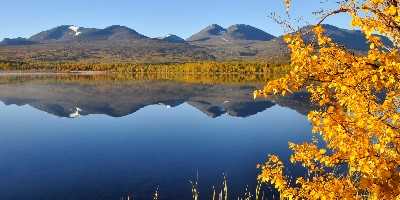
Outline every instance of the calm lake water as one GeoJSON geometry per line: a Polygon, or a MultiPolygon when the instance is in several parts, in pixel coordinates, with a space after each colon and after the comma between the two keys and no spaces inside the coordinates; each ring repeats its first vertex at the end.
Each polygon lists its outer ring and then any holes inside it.
{"type": "MultiPolygon", "coordinates": [[[[277,154],[287,161],[289,153],[287,141],[300,142],[310,140],[310,125],[305,116],[309,108],[304,93],[282,98],[274,97],[253,101],[251,92],[261,84],[206,84],[169,81],[121,81],[96,79],[89,77],[32,77],[6,76],[0,78],[0,199],[5,200],[60,200],[117,199],[132,193],[136,199],[150,199],[158,186],[162,199],[191,199],[191,185],[188,180],[199,178],[200,194],[202,198],[209,197],[213,186],[220,186],[223,178],[223,174],[227,175],[230,195],[235,196],[244,193],[246,185],[254,192],[257,172],[256,164],[264,161],[268,154],[277,154]]],[[[294,174],[300,173],[296,167],[289,170],[294,174]]]]}

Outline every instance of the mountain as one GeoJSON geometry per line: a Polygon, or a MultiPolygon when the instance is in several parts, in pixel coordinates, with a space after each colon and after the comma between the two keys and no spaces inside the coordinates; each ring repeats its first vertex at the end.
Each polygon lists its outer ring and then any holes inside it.
{"type": "Polygon", "coordinates": [[[43,31],[34,35],[28,39],[7,39],[0,43],[0,60],[26,62],[32,61],[49,62],[57,61],[66,62],[86,62],[84,61],[109,63],[120,62],[162,63],[171,62],[183,62],[201,60],[213,60],[216,58],[207,52],[205,48],[188,44],[177,36],[171,36],[161,39],[153,39],[125,26],[115,25],[103,29],[79,27],[72,25],[62,25],[49,30],[43,31]]]}
{"type": "MultiPolygon", "coordinates": [[[[325,34],[331,38],[337,43],[342,45],[346,48],[357,52],[364,52],[368,51],[369,47],[368,41],[366,39],[364,34],[359,30],[350,30],[337,27],[332,25],[326,24],[321,24],[325,31],[325,34]]],[[[306,41],[311,42],[314,38],[315,37],[313,33],[309,33],[312,28],[311,26],[305,26],[298,31],[305,33],[306,33],[304,37],[306,41]]],[[[386,37],[380,36],[383,43],[390,46],[392,44],[388,38],[386,37]]]]}
{"type": "Polygon", "coordinates": [[[95,29],[91,31],[85,32],[87,33],[82,33],[79,37],[80,40],[136,40],[145,39],[149,38],[137,32],[136,31],[125,26],[116,25],[112,25],[104,29],[95,29]]]}
{"type": "Polygon", "coordinates": [[[55,42],[70,41],[76,39],[81,35],[90,32],[97,30],[95,29],[78,27],[73,25],[63,25],[51,29],[49,30],[43,31],[30,37],[29,40],[34,41],[39,43],[50,42],[55,42]]]}
{"type": "Polygon", "coordinates": [[[29,40],[42,43],[55,42],[64,42],[78,40],[90,41],[91,40],[132,40],[143,39],[147,38],[147,37],[125,26],[115,25],[108,27],[104,29],[88,28],[80,27],[72,25],[64,25],[45,31],[39,33],[29,38],[29,40]]]}
{"type": "MultiPolygon", "coordinates": [[[[160,38],[153,39],[125,26],[114,25],[103,29],[78,27],[71,25],[65,25],[41,32],[27,39],[21,38],[3,40],[0,44],[0,60],[8,60],[21,62],[32,61],[94,62],[141,62],[150,63],[181,62],[207,60],[261,60],[275,64],[287,63],[290,57],[290,52],[282,36],[276,37],[250,25],[239,24],[224,28],[216,24],[212,24],[185,40],[175,35],[170,35],[160,38]]],[[[362,32],[358,30],[348,30],[329,25],[323,24],[327,34],[336,42],[356,53],[366,53],[369,46],[362,32]]],[[[306,26],[298,30],[304,34],[305,40],[309,42],[313,41],[314,36],[310,31],[312,26],[306,26]]],[[[385,44],[391,45],[390,39],[380,36],[385,44]]]]}
{"type": "Polygon", "coordinates": [[[11,46],[16,45],[14,46],[21,45],[29,45],[36,44],[36,42],[23,38],[19,37],[14,39],[6,38],[2,41],[1,40],[0,45],[9,45],[11,46]]]}
{"type": "Polygon", "coordinates": [[[267,41],[276,37],[259,29],[249,25],[241,24],[232,25],[226,29],[216,24],[212,24],[199,32],[188,38],[187,41],[200,43],[201,42],[224,42],[247,41],[267,41]]]}
{"type": "Polygon", "coordinates": [[[230,38],[234,40],[246,40],[263,41],[267,41],[272,39],[276,37],[272,35],[252,26],[243,24],[238,24],[236,25],[230,26],[227,30],[226,35],[230,38]]]}
{"type": "Polygon", "coordinates": [[[220,37],[225,34],[227,30],[222,27],[221,26],[216,24],[211,24],[213,25],[208,26],[199,32],[193,35],[186,40],[192,42],[201,41],[205,41],[213,38],[220,37]]]}
{"type": "Polygon", "coordinates": [[[173,43],[160,40],[150,39],[143,39],[139,40],[99,40],[60,42],[41,43],[32,45],[6,46],[0,46],[0,60],[7,61],[17,61],[21,63],[28,62],[75,62],[90,63],[94,62],[99,63],[116,63],[120,62],[133,63],[160,63],[183,62],[211,60],[215,60],[215,56],[209,53],[207,49],[203,47],[195,46],[185,43],[173,43]]]}
{"type": "MultiPolygon", "coordinates": [[[[189,43],[195,45],[206,48],[208,49],[210,53],[218,58],[231,59],[255,59],[273,63],[286,63],[290,58],[290,52],[282,36],[278,37],[274,37],[260,30],[247,25],[234,25],[226,29],[216,25],[212,25],[194,35],[188,39],[189,43]]],[[[369,48],[369,44],[362,32],[358,30],[349,30],[326,24],[323,24],[326,34],[334,40],[337,43],[342,45],[351,51],[362,54],[367,52],[369,48]]],[[[313,41],[314,36],[310,31],[312,27],[310,26],[305,26],[298,31],[304,34],[304,39],[309,42],[313,41]]],[[[386,45],[390,46],[392,45],[388,37],[380,36],[382,40],[386,45]]]]}
{"type": "MultiPolygon", "coordinates": [[[[286,54],[282,54],[280,50],[281,46],[277,46],[277,49],[267,49],[269,45],[253,47],[256,45],[265,43],[276,38],[276,37],[264,31],[249,25],[241,24],[232,25],[226,29],[216,24],[212,24],[204,29],[188,38],[187,41],[190,44],[202,47],[207,48],[211,54],[218,58],[229,60],[236,59],[261,59],[268,62],[286,60],[287,58],[286,54]],[[263,53],[265,50],[272,53],[270,56],[268,53],[263,53]],[[275,59],[276,55],[280,59],[275,59]]],[[[274,48],[277,45],[273,44],[274,48]]]]}
{"type": "Polygon", "coordinates": [[[185,43],[186,41],[182,38],[176,35],[172,34],[169,34],[163,37],[155,38],[157,39],[169,42],[176,43],[185,43]]]}

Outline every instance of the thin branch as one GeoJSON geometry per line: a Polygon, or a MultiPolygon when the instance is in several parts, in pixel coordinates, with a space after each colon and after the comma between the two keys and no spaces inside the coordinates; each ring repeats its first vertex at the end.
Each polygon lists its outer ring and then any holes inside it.
{"type": "Polygon", "coordinates": [[[341,8],[337,10],[335,10],[324,15],[321,19],[317,24],[318,25],[319,25],[329,17],[333,15],[336,15],[337,14],[351,11],[351,9],[345,8],[341,8]]]}

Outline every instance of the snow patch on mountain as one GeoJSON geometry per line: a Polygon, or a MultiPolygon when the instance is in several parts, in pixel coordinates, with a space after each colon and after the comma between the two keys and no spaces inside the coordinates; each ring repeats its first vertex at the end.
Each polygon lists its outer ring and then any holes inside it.
{"type": "Polygon", "coordinates": [[[159,37],[156,38],[158,39],[164,39],[175,36],[174,34],[167,34],[167,35],[159,37]]]}
{"type": "Polygon", "coordinates": [[[80,112],[83,110],[78,107],[76,107],[74,112],[73,112],[68,116],[71,118],[77,118],[81,116],[80,112]]]}
{"type": "Polygon", "coordinates": [[[77,36],[81,34],[81,32],[79,32],[79,30],[80,28],[76,26],[70,26],[69,29],[75,33],[75,36],[77,36]]]}

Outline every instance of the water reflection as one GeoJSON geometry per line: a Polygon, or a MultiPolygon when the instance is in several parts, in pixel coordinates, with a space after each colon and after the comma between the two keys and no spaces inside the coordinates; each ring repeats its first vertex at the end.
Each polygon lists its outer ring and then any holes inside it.
{"type": "MultiPolygon", "coordinates": [[[[263,83],[235,84],[209,84],[154,80],[117,80],[106,78],[99,80],[93,77],[21,77],[0,77],[0,106],[0,118],[2,129],[0,136],[0,199],[14,200],[27,199],[56,200],[119,199],[122,195],[134,194],[135,199],[150,199],[155,189],[159,186],[161,199],[189,199],[191,195],[191,186],[187,181],[199,174],[200,195],[204,198],[210,195],[212,186],[221,183],[222,173],[227,174],[230,194],[234,196],[243,193],[246,185],[253,191],[255,187],[256,164],[264,161],[269,153],[279,154],[286,162],[290,152],[287,147],[288,141],[299,142],[310,140],[310,126],[304,115],[310,108],[307,102],[307,95],[301,93],[283,98],[273,97],[253,101],[251,93],[256,87],[260,87],[263,83]]],[[[297,168],[289,168],[289,172],[293,174],[299,173],[297,168]]]]}
{"type": "Polygon", "coordinates": [[[246,117],[251,116],[270,108],[277,104],[283,106],[293,109],[305,115],[311,109],[308,103],[308,96],[303,93],[299,93],[286,97],[272,97],[264,99],[252,99],[252,92],[257,88],[261,87],[261,83],[241,84],[200,84],[171,81],[150,80],[144,81],[108,81],[110,80],[90,81],[94,77],[81,76],[77,79],[69,79],[65,77],[43,76],[39,78],[33,78],[29,76],[22,76],[15,79],[10,79],[10,77],[0,77],[0,100],[7,105],[29,105],[35,108],[60,117],[66,117],[73,118],[95,114],[102,114],[114,117],[122,117],[132,114],[145,107],[151,105],[164,105],[169,108],[178,106],[184,103],[188,104],[210,117],[215,118],[225,114],[237,117],[246,117]]]}

